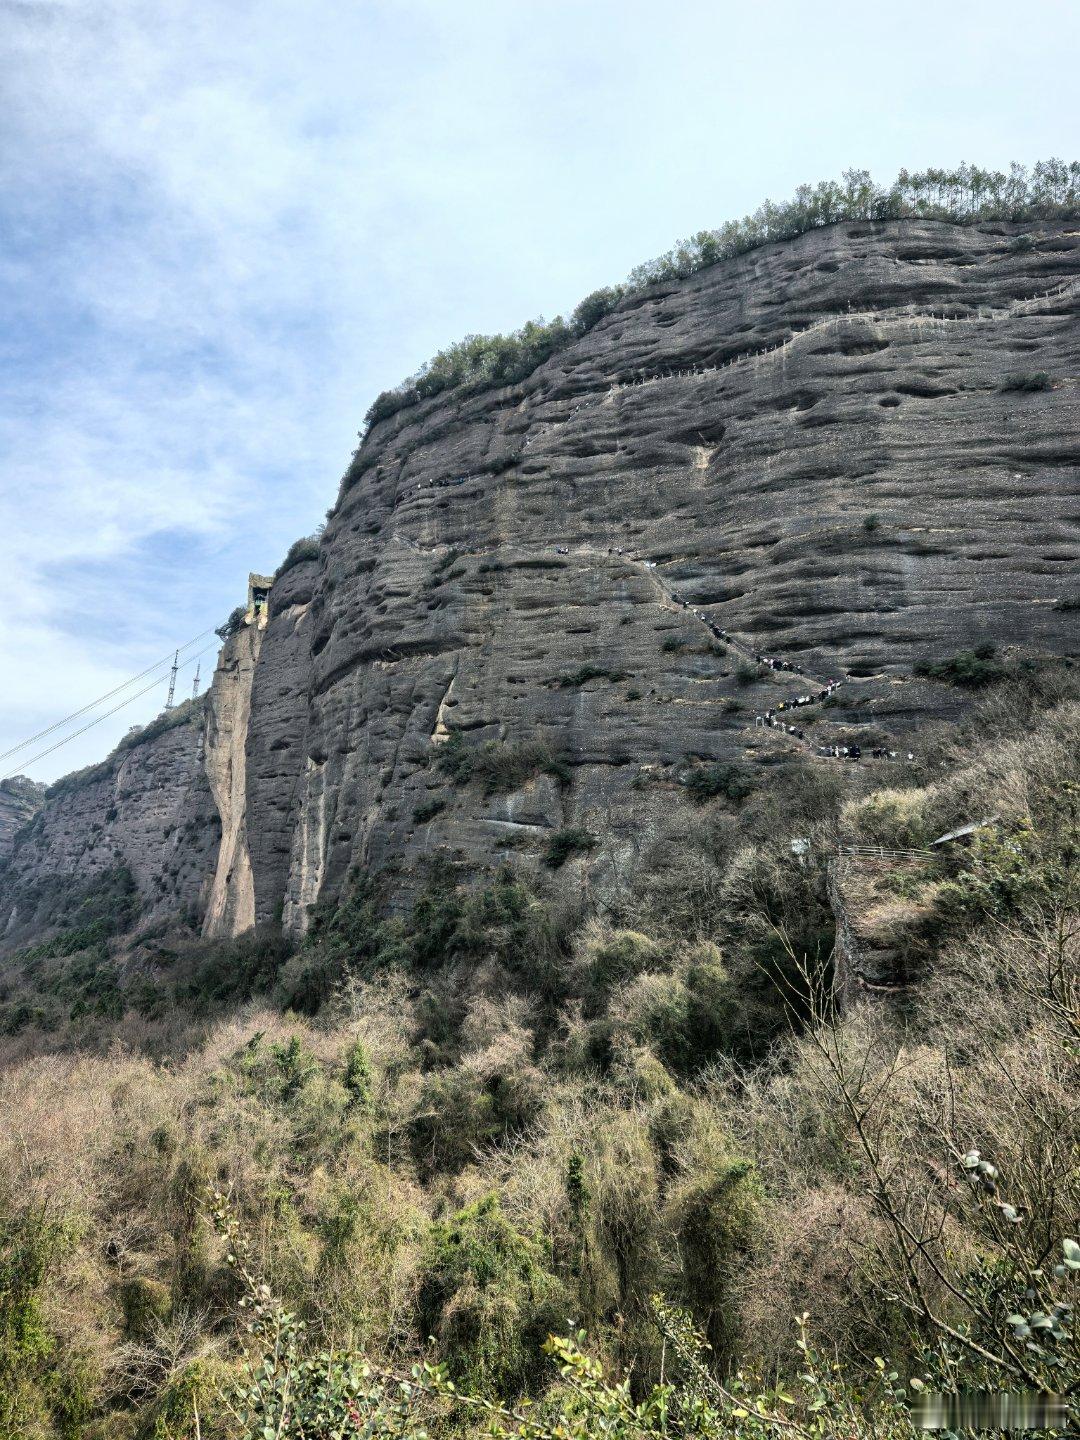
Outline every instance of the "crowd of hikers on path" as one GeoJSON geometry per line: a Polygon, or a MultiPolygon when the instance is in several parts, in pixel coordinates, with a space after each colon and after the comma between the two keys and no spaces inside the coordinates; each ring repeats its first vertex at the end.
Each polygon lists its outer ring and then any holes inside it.
{"type": "MultiPolygon", "coordinates": [[[[774,707],[754,715],[755,727],[778,730],[805,744],[811,744],[803,728],[788,721],[790,713],[800,708],[822,703],[830,699],[845,681],[846,677],[821,683],[817,681],[815,688],[792,699],[781,701],[774,707]]],[[[760,667],[773,672],[786,672],[799,676],[805,676],[804,668],[798,663],[759,652],[732,636],[702,611],[696,609],[686,600],[672,593],[660,582],[672,601],[706,626],[716,638],[743,652],[760,667]]],[[[880,745],[865,749],[856,743],[816,746],[816,752],[819,757],[861,761],[865,756],[877,760],[896,760],[904,757],[900,753],[880,745]]],[[[906,760],[914,761],[914,752],[906,751],[906,760]]],[[[644,565],[655,570],[655,562],[645,560],[644,565]]]]}
{"type": "MultiPolygon", "coordinates": [[[[777,730],[812,748],[819,757],[856,761],[866,758],[887,761],[902,759],[913,761],[915,757],[912,751],[902,753],[881,745],[864,748],[857,743],[820,745],[814,747],[804,728],[790,721],[791,712],[801,708],[828,702],[849,676],[822,682],[813,680],[799,663],[759,652],[714,622],[709,615],[673,592],[659,575],[654,575],[656,583],[672,604],[685,611],[706,627],[717,640],[740,652],[762,669],[774,672],[784,672],[807,679],[813,688],[791,699],[779,701],[776,706],[754,715],[754,727],[777,730]]],[[[656,572],[657,562],[630,554],[621,547],[608,546],[608,556],[625,556],[634,563],[656,572]]],[[[556,553],[562,556],[570,553],[569,546],[556,546],[556,553]]]]}

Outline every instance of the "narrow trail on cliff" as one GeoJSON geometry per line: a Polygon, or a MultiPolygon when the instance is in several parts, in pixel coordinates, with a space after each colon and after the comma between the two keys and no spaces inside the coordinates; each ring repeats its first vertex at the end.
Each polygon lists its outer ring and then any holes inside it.
{"type": "MultiPolygon", "coordinates": [[[[621,392],[662,382],[704,379],[734,367],[770,367],[777,358],[783,367],[787,350],[818,344],[823,337],[871,327],[883,336],[907,336],[913,345],[943,330],[968,335],[1016,317],[1032,316],[1059,324],[1074,313],[1080,282],[1073,279],[1035,291],[1029,280],[1026,295],[1010,299],[999,293],[988,303],[984,285],[972,300],[946,292],[929,307],[926,296],[898,309],[871,308],[839,310],[810,321],[804,313],[795,320],[799,328],[788,326],[761,345],[716,359],[720,346],[707,357],[715,363],[702,363],[702,346],[697,344],[696,363],[680,363],[674,354],[670,363],[651,369],[615,370],[613,383],[575,390],[572,378],[569,412],[553,419],[546,405],[551,397],[543,387],[522,399],[518,409],[525,412],[520,455],[533,451],[552,432],[591,427],[590,409],[621,400],[621,392]]],[[[794,712],[831,701],[839,688],[853,683],[850,674],[820,678],[793,662],[758,650],[752,637],[740,638],[715,623],[709,614],[678,595],[658,574],[655,561],[596,543],[555,548],[558,553],[580,557],[616,558],[648,574],[669,609],[683,612],[746,661],[772,674],[775,682],[790,674],[794,686],[802,681],[802,689],[752,716],[751,726],[781,733],[817,760],[897,759],[897,752],[873,744],[865,755],[858,743],[824,745],[807,736],[794,712]]],[[[461,473],[411,478],[395,498],[443,508],[454,493],[473,496],[459,487],[482,482],[485,472],[474,472],[463,464],[461,473]]],[[[396,532],[394,540],[417,554],[439,547],[419,544],[415,538],[396,532]]],[[[560,395],[566,396],[564,374],[560,395]]],[[[475,554],[470,548],[455,554],[475,554]]]]}
{"type": "MultiPolygon", "coordinates": [[[[799,726],[789,724],[786,717],[798,709],[825,702],[843,685],[850,682],[850,675],[830,680],[816,679],[798,664],[762,653],[718,625],[706,614],[672,592],[656,571],[655,562],[639,560],[629,556],[634,564],[644,567],[656,586],[670,603],[670,607],[687,614],[707,629],[711,636],[744,656],[758,666],[774,673],[787,673],[810,684],[811,692],[780,701],[777,706],[755,714],[753,728],[765,728],[782,732],[788,740],[796,742],[817,758],[827,758],[860,760],[863,752],[859,746],[815,747],[799,726]],[[779,718],[780,712],[784,713],[785,719],[779,718]]],[[[877,747],[871,752],[873,759],[896,759],[896,753],[877,747]]]]}
{"type": "Polygon", "coordinates": [[[599,404],[611,403],[619,393],[670,380],[701,378],[778,356],[790,347],[800,345],[804,340],[820,338],[825,332],[847,324],[870,324],[880,328],[901,327],[920,329],[958,324],[987,324],[1025,315],[1056,314],[1045,309],[1047,304],[1080,293],[1080,281],[1067,281],[1038,295],[1015,301],[1004,307],[978,307],[974,313],[949,314],[946,309],[923,311],[912,309],[906,312],[883,312],[876,310],[848,310],[830,315],[769,344],[741,352],[713,365],[694,365],[650,371],[642,370],[612,384],[596,397],[583,400],[571,413],[599,404]]]}
{"type": "MultiPolygon", "coordinates": [[[[896,760],[900,753],[877,745],[866,755],[859,745],[816,746],[798,726],[789,724],[788,717],[800,709],[828,701],[841,686],[850,683],[851,677],[845,674],[833,679],[816,678],[799,664],[759,652],[747,641],[732,634],[687,600],[676,594],[658,572],[656,562],[627,553],[620,547],[601,548],[590,544],[566,549],[567,554],[616,559],[635,567],[650,580],[660,595],[665,608],[687,616],[705,628],[710,636],[761,668],[776,674],[790,674],[793,681],[803,681],[811,687],[809,692],[782,700],[774,707],[755,713],[753,727],[777,731],[818,759],[860,760],[864,758],[879,760],[896,760]]],[[[909,761],[914,758],[913,751],[905,753],[909,761]]]]}
{"type": "MultiPolygon", "coordinates": [[[[798,710],[829,701],[841,687],[850,683],[852,677],[846,674],[829,679],[816,676],[797,663],[756,650],[752,643],[719,626],[709,615],[676,593],[658,572],[657,562],[628,552],[622,547],[584,544],[556,548],[556,553],[568,559],[613,560],[633,567],[652,583],[665,609],[687,617],[704,628],[712,638],[759,668],[777,676],[790,676],[792,683],[800,682],[809,689],[781,700],[774,706],[754,714],[751,728],[776,731],[816,760],[880,760],[915,759],[912,751],[898,752],[878,745],[865,752],[858,744],[816,745],[799,726],[789,723],[798,710]]],[[[457,556],[482,554],[477,551],[457,551],[457,556]]],[[[403,537],[395,536],[403,545],[408,543],[403,537]]],[[[438,721],[432,739],[438,734],[438,721]]]]}

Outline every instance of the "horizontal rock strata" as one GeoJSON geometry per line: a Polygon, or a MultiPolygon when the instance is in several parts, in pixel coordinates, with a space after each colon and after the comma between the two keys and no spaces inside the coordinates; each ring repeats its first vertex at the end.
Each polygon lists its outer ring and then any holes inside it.
{"type": "MultiPolygon", "coordinates": [[[[426,400],[376,424],[356,455],[315,561],[294,566],[272,588],[270,621],[250,662],[246,714],[228,753],[245,771],[217,809],[233,850],[223,868],[205,833],[185,851],[184,903],[218,885],[214,928],[277,920],[302,930],[312,904],[336,897],[353,871],[393,869],[407,884],[436,853],[475,866],[508,857],[538,866],[552,834],[569,826],[588,829],[599,843],[567,863],[601,897],[623,880],[696,763],[810,758],[853,726],[871,727],[901,754],[917,746],[920,725],[959,713],[965,692],[913,676],[913,667],[988,642],[1021,654],[1076,655],[1080,540],[1080,234],[1072,223],[977,226],[901,221],[831,226],[634,295],[518,386],[426,400]],[[562,763],[518,778],[512,792],[454,782],[439,761],[445,746],[538,744],[562,763]],[[805,718],[803,738],[754,727],[753,716],[834,679],[844,684],[805,718]],[[789,668],[757,671],[755,653],[784,660],[789,668]]],[[[36,851],[45,870],[81,863],[94,824],[106,852],[129,845],[108,814],[116,778],[46,807],[36,851]]],[[[159,845],[170,809],[147,798],[138,833],[148,851],[159,845]]],[[[160,892],[158,856],[139,885],[160,892]]],[[[227,680],[219,669],[211,717],[227,680]]]]}

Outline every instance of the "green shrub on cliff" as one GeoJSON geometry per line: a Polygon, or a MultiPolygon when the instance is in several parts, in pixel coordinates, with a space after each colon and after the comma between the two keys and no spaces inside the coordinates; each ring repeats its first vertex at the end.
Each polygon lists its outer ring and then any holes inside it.
{"type": "Polygon", "coordinates": [[[232,610],[224,623],[215,629],[215,633],[223,642],[228,640],[238,633],[244,622],[246,611],[246,606],[239,605],[232,610]]]}
{"type": "Polygon", "coordinates": [[[432,820],[446,808],[446,801],[436,797],[430,797],[420,801],[413,809],[413,821],[417,824],[425,824],[432,820]]]}
{"type": "Polygon", "coordinates": [[[1051,378],[1047,372],[1043,371],[1036,372],[1015,372],[1006,377],[1000,388],[1004,392],[1039,392],[1053,388],[1051,378]]]}
{"type": "Polygon", "coordinates": [[[993,683],[1004,678],[1006,674],[1005,668],[995,657],[996,647],[987,641],[971,650],[959,652],[955,655],[939,661],[921,659],[913,666],[915,674],[969,688],[975,688],[993,683]]]}
{"type": "Polygon", "coordinates": [[[607,679],[616,683],[626,677],[624,672],[586,662],[573,671],[558,676],[551,682],[555,688],[564,689],[579,687],[594,679],[607,679]]]}
{"type": "Polygon", "coordinates": [[[7,1204],[0,1198],[0,1440],[26,1440],[31,1435],[52,1434],[65,1440],[83,1435],[92,1411],[92,1393],[96,1380],[89,1359],[62,1343],[46,1312],[47,1291],[61,1269],[65,1257],[74,1251],[79,1234],[73,1224],[41,1214],[20,1212],[17,1203],[7,1204]]]}
{"type": "Polygon", "coordinates": [[[517,790],[538,774],[547,774],[564,783],[571,777],[567,763],[551,743],[541,737],[518,741],[489,741],[478,747],[467,746],[461,733],[456,731],[437,749],[437,764],[457,785],[478,782],[486,795],[506,794],[517,790]]]}
{"type": "Polygon", "coordinates": [[[540,1244],[516,1230],[504,1214],[498,1198],[491,1194],[432,1228],[425,1255],[418,1310],[419,1334],[435,1336],[441,1359],[453,1359],[455,1372],[469,1391],[515,1399],[528,1384],[535,1384],[546,1368],[543,1346],[549,1334],[565,1329],[569,1300],[561,1285],[545,1266],[540,1244]]]}
{"type": "Polygon", "coordinates": [[[207,701],[207,694],[178,702],[172,709],[163,711],[146,725],[132,730],[118,742],[117,750],[129,750],[147,743],[178,727],[198,722],[204,713],[207,701]]]}
{"type": "Polygon", "coordinates": [[[138,918],[140,905],[135,877],[126,865],[113,865],[82,883],[69,883],[62,893],[51,898],[51,919],[61,927],[53,937],[19,953],[17,958],[24,963],[72,956],[83,950],[101,946],[104,941],[130,930],[138,918]]]}
{"type": "Polygon", "coordinates": [[[693,799],[703,802],[709,799],[721,796],[734,803],[739,803],[754,791],[756,783],[754,777],[745,766],[734,764],[714,764],[693,767],[685,777],[685,787],[693,799]]]}
{"type": "Polygon", "coordinates": [[[583,827],[575,826],[561,829],[555,832],[549,840],[545,850],[545,862],[551,869],[558,869],[574,853],[586,853],[594,848],[598,843],[597,837],[583,827]]]}
{"type": "Polygon", "coordinates": [[[322,526],[319,531],[309,536],[300,538],[293,542],[275,573],[274,580],[279,579],[289,570],[302,563],[317,560],[319,553],[319,542],[322,526]]]}

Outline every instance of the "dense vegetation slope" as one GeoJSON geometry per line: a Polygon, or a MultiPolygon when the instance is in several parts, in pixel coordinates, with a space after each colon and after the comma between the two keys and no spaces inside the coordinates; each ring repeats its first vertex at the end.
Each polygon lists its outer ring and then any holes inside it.
{"type": "MultiPolygon", "coordinates": [[[[606,1413],[617,1434],[822,1432],[906,1434],[917,1389],[1063,1387],[1078,1376],[1065,1306],[1075,1288],[1077,997],[1080,712],[1068,673],[1044,678],[1042,702],[1018,686],[991,691],[971,726],[937,731],[930,784],[845,800],[832,770],[810,765],[751,797],[706,799],[659,833],[639,885],[601,921],[552,882],[537,890],[506,869],[468,891],[436,866],[410,914],[391,921],[360,882],[290,959],[258,936],[156,960],[156,979],[121,1021],[85,1005],[48,1045],[23,1031],[0,1077],[0,1434],[190,1436],[273,1433],[286,1403],[288,1434],[358,1434],[350,1416],[420,1409],[434,1434],[474,1433],[481,1420],[431,1371],[410,1400],[350,1354],[399,1376],[426,1355],[474,1396],[540,1399],[531,1423],[543,1434],[561,1408],[590,1435],[606,1413]],[[836,1014],[829,997],[833,913],[826,895],[839,844],[915,851],[990,803],[1001,818],[963,845],[889,863],[872,859],[861,889],[844,873],[857,927],[886,928],[905,956],[903,989],[836,1014]],[[300,1357],[333,1348],[319,1371],[336,1400],[316,1400],[300,1357]],[[794,823],[813,843],[802,861],[787,844],[794,823]],[[544,1337],[568,1332],[587,1332],[545,1357],[544,1337]],[[298,1420],[338,1408],[342,1429],[298,1420]],[[231,1010],[230,998],[261,987],[263,997],[231,1010]],[[661,1408],[651,1386],[675,1385],[661,1408]]],[[[63,995],[80,962],[26,956],[23,981],[63,995]]]]}

